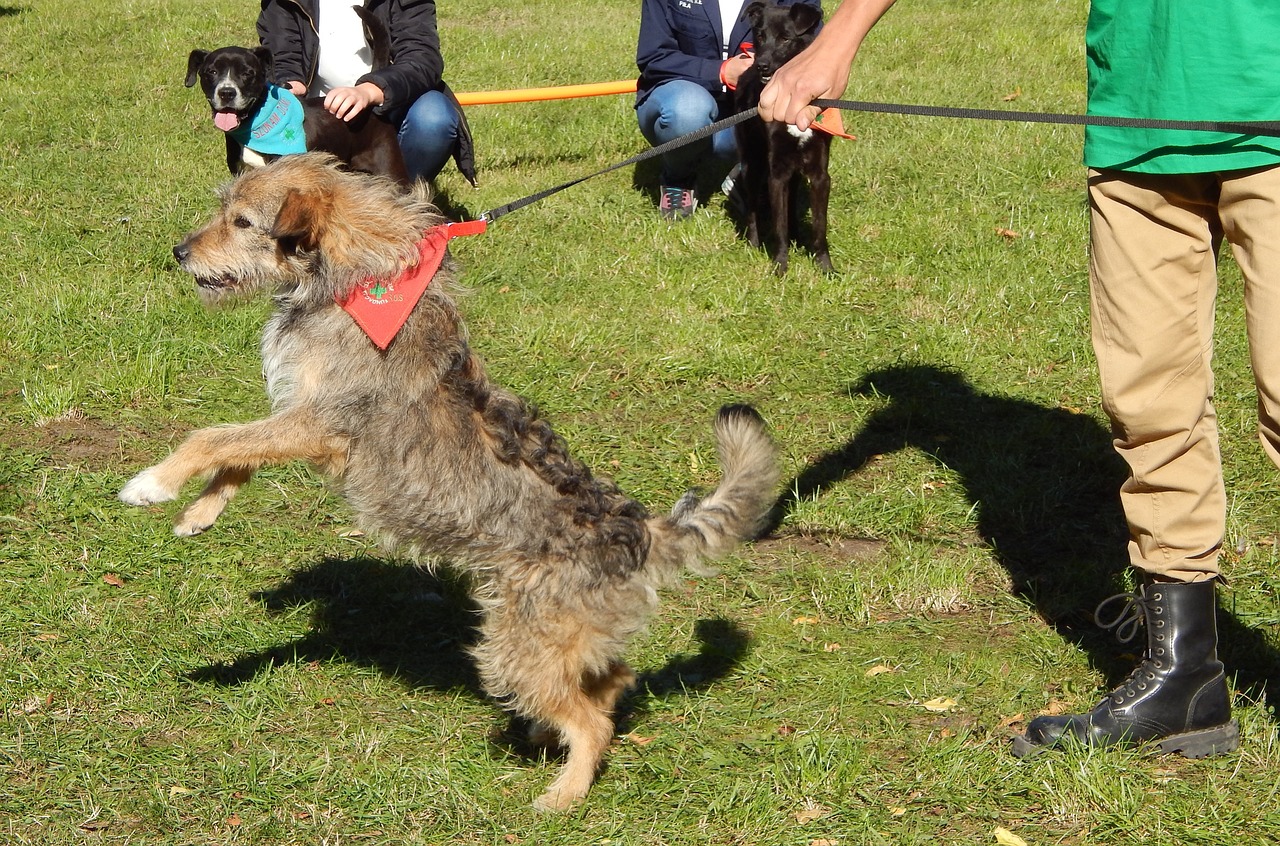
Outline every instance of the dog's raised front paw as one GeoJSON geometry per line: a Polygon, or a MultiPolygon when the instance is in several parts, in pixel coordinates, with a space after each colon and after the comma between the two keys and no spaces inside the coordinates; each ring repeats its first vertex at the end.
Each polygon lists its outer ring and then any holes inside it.
{"type": "Polygon", "coordinates": [[[135,475],[120,491],[118,496],[121,501],[131,505],[144,506],[170,501],[176,498],[177,492],[166,488],[158,479],[153,468],[149,468],[135,475]]]}

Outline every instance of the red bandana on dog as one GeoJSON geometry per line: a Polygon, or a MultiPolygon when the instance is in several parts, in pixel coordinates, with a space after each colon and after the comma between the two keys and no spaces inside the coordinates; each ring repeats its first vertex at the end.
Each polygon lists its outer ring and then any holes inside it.
{"type": "Polygon", "coordinates": [[[387,349],[421,297],[442,262],[447,243],[452,237],[475,234],[485,231],[487,221],[483,220],[445,224],[429,229],[418,244],[419,261],[415,266],[408,268],[393,280],[370,278],[358,284],[340,304],[381,350],[387,349]]]}

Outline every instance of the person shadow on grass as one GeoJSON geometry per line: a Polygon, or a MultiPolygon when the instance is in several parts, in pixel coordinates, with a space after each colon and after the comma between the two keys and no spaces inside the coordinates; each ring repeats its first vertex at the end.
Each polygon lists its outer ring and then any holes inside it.
{"type": "MultiPolygon", "coordinates": [[[[464,580],[443,569],[437,574],[401,561],[356,557],[323,559],[315,565],[295,571],[278,587],[253,595],[272,614],[291,615],[305,609],[310,615],[310,632],[290,642],[202,667],[186,674],[190,681],[227,686],[241,685],[276,666],[342,661],[373,668],[413,689],[465,691],[479,699],[486,698],[468,651],[475,640],[480,609],[468,594],[464,580]]],[[[619,702],[614,720],[624,734],[652,701],[703,689],[731,673],[749,652],[749,635],[728,619],[702,619],[694,625],[695,652],[672,656],[662,667],[638,670],[638,682],[619,702]]],[[[496,730],[489,739],[504,752],[535,760],[545,752],[528,744],[524,723],[514,718],[506,727],[496,730]]]]}
{"type": "MultiPolygon", "coordinates": [[[[1118,494],[1128,473],[1107,429],[1089,415],[978,391],[959,373],[943,367],[909,363],[877,369],[849,388],[850,396],[884,397],[889,403],[871,415],[854,439],[818,458],[789,483],[773,510],[766,533],[777,531],[796,502],[818,496],[825,489],[858,472],[874,457],[913,447],[958,475],[976,514],[977,531],[1008,575],[1012,589],[1067,640],[1080,645],[1110,688],[1121,682],[1132,666],[1132,659],[1120,657],[1135,645],[1121,645],[1094,623],[1093,611],[1101,600],[1130,589],[1126,582],[1128,533],[1118,494]]],[[[1263,635],[1220,608],[1219,615],[1220,655],[1239,692],[1265,697],[1280,678],[1280,657],[1263,635]]]]}

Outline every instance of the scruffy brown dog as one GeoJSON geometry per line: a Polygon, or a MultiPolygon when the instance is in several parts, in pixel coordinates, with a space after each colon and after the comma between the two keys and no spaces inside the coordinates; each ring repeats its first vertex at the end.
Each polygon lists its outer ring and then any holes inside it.
{"type": "Polygon", "coordinates": [[[243,175],[222,191],[220,212],[173,251],[208,304],[266,289],[275,295],[276,309],[263,332],[262,353],[273,413],[262,421],[197,430],[164,461],[137,474],[119,494],[127,504],[145,505],[172,500],[193,476],[211,476],[202,493],[178,515],[174,531],[185,536],[209,528],[236,490],[264,465],[304,458],[335,479],[365,529],[376,531],[389,545],[439,557],[467,571],[484,614],[474,655],[485,689],[511,710],[532,720],[535,734],[567,746],[567,762],[535,805],[542,809],[564,809],[587,794],[614,729],[612,715],[619,696],[636,678],[620,656],[657,607],[656,588],[754,535],[771,505],[778,476],[776,451],[759,416],[747,406],[724,407],[714,421],[723,479],[705,499],[687,494],[669,515],[655,516],[569,455],[563,441],[522,400],[492,383],[468,345],[450,290],[456,269],[448,256],[385,351],[378,348],[336,301],[370,278],[392,280],[417,261],[424,233],[445,222],[420,189],[410,194],[385,178],[340,171],[329,156],[305,153],[243,175]]]}

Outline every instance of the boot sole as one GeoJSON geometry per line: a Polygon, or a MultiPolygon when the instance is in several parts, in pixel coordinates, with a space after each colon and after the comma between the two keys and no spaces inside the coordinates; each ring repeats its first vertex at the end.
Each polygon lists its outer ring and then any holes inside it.
{"type": "MultiPolygon", "coordinates": [[[[1145,745],[1162,754],[1178,754],[1186,758],[1199,759],[1229,753],[1236,750],[1239,745],[1239,723],[1234,719],[1226,724],[1208,729],[1183,733],[1156,740],[1148,741],[1145,745]]],[[[1018,758],[1032,757],[1057,748],[1056,746],[1044,746],[1032,743],[1023,735],[1012,737],[1012,754],[1018,758]]],[[[1135,744],[1122,743],[1117,745],[1131,746],[1135,744]]]]}
{"type": "Polygon", "coordinates": [[[1176,753],[1188,758],[1198,759],[1227,753],[1237,750],[1239,743],[1239,733],[1238,722],[1234,719],[1224,725],[1208,729],[1174,735],[1152,743],[1161,753],[1170,754],[1176,753]]]}

